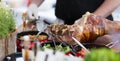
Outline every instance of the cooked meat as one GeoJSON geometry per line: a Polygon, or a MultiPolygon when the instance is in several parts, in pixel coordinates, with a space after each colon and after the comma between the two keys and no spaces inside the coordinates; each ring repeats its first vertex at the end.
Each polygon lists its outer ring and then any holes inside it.
{"type": "Polygon", "coordinates": [[[74,37],[81,42],[94,42],[95,39],[106,34],[110,34],[115,32],[119,32],[120,28],[120,22],[115,21],[111,21],[104,18],[100,16],[97,16],[91,13],[87,12],[84,16],[83,14],[83,17],[77,20],[76,21],[73,25],[56,24],[53,24],[50,28],[51,32],[56,35],[60,37],[61,37],[62,40],[73,45],[76,43],[72,41],[72,37],[74,37]]]}

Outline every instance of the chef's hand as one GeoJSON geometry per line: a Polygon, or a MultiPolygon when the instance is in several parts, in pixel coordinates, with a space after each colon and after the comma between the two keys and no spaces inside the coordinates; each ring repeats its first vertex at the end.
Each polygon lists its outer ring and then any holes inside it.
{"type": "Polygon", "coordinates": [[[29,20],[39,19],[38,18],[38,8],[36,4],[30,4],[29,8],[28,6],[27,15],[29,20]]]}

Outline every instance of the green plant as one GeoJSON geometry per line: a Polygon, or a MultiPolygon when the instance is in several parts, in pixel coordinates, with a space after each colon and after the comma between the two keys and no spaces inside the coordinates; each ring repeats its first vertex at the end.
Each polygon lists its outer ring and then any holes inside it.
{"type": "Polygon", "coordinates": [[[0,39],[3,39],[4,38],[14,30],[15,30],[16,24],[15,26],[14,16],[12,10],[8,7],[0,2],[0,39]]]}
{"type": "Polygon", "coordinates": [[[104,48],[100,49],[92,50],[91,53],[87,54],[85,57],[85,61],[120,61],[120,54],[112,50],[104,48]]]}

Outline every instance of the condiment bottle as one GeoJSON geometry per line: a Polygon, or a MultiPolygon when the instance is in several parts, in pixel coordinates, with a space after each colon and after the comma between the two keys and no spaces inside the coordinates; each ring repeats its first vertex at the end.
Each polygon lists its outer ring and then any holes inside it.
{"type": "Polygon", "coordinates": [[[29,36],[24,36],[23,39],[24,39],[23,43],[24,47],[24,49],[22,49],[22,53],[24,60],[25,61],[30,61],[29,56],[29,45],[30,41],[29,36]]]}
{"type": "Polygon", "coordinates": [[[27,30],[26,29],[26,18],[27,14],[25,13],[22,14],[23,22],[23,31],[27,30]]]}

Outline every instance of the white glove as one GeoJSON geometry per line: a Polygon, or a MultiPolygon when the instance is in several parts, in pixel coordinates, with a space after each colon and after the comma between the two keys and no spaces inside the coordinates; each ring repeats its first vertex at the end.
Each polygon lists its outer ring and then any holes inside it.
{"type": "Polygon", "coordinates": [[[38,18],[38,8],[36,4],[31,4],[28,8],[27,15],[29,20],[39,19],[38,18]]]}

